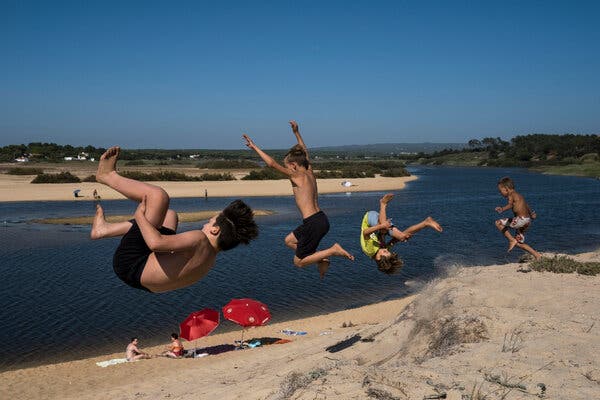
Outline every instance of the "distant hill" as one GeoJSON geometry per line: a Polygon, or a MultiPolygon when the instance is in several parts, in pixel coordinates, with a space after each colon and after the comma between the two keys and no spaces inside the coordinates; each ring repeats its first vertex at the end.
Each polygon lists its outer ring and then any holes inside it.
{"type": "Polygon", "coordinates": [[[394,154],[417,153],[421,152],[426,153],[431,153],[447,149],[458,150],[467,147],[467,143],[432,143],[427,142],[423,143],[387,143],[360,145],[353,145],[331,146],[310,148],[314,151],[331,152],[362,153],[371,154],[394,154]]]}

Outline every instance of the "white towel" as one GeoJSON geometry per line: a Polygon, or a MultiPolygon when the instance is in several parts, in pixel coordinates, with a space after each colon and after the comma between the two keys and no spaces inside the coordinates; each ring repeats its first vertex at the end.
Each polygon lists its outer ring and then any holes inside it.
{"type": "Polygon", "coordinates": [[[112,365],[121,364],[119,363],[124,363],[128,362],[126,358],[119,358],[115,359],[112,359],[107,361],[97,362],[96,365],[98,365],[100,367],[106,367],[112,365]]]}

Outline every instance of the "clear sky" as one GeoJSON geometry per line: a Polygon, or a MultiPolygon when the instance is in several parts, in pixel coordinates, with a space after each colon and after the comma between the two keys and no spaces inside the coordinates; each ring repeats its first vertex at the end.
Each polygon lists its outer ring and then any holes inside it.
{"type": "Polygon", "coordinates": [[[373,1],[191,1],[187,2],[121,1],[5,1],[0,2],[0,145],[27,143],[35,141],[105,147],[116,144],[126,148],[243,148],[241,134],[246,131],[262,148],[287,148],[294,142],[286,121],[297,119],[308,146],[397,142],[461,142],[490,136],[506,138],[529,133],[600,133],[600,1],[443,1],[439,2],[373,1]]]}

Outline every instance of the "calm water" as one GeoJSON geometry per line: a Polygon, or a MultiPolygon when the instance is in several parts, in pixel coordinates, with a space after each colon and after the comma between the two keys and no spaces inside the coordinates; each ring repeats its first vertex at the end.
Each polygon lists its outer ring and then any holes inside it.
{"type": "MultiPolygon", "coordinates": [[[[0,250],[3,285],[0,305],[0,370],[122,351],[131,336],[139,336],[143,346],[168,343],[168,336],[190,312],[206,307],[220,308],[234,297],[257,298],[270,306],[274,323],[327,311],[335,311],[407,295],[406,280],[429,279],[449,265],[484,265],[516,261],[522,253],[518,249],[507,255],[505,241],[492,224],[497,217],[493,208],[506,202],[497,192],[496,181],[504,175],[511,176],[539,217],[527,235],[528,243],[540,251],[580,252],[596,249],[600,242],[600,181],[583,178],[538,175],[521,170],[462,168],[416,168],[411,171],[421,177],[396,194],[388,212],[397,226],[404,227],[432,214],[446,229],[441,235],[428,230],[418,234],[410,242],[395,246],[407,264],[399,275],[388,276],[378,272],[374,264],[361,253],[358,237],[360,221],[365,211],[377,208],[381,192],[321,195],[320,204],[330,218],[331,230],[321,245],[330,245],[336,240],[357,256],[355,263],[335,258],[326,280],[320,281],[316,269],[299,270],[291,265],[292,252],[283,245],[283,237],[301,221],[291,196],[245,199],[253,208],[275,210],[277,215],[259,218],[260,237],[253,243],[219,255],[216,267],[202,280],[191,287],[164,294],[150,294],[128,287],[113,275],[111,262],[119,239],[88,240],[89,227],[45,225],[29,222],[34,218],[92,215],[91,201],[0,203],[0,250]]],[[[171,206],[178,211],[218,209],[233,199],[174,199],[171,206]]],[[[107,214],[133,213],[135,205],[128,201],[104,201],[107,214]]],[[[225,320],[215,333],[239,328],[225,320]]],[[[181,224],[179,231],[192,229],[200,223],[181,224]]]]}

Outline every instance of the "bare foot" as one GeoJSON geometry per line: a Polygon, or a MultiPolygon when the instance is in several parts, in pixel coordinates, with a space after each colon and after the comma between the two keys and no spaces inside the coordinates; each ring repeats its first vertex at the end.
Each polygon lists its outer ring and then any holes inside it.
{"type": "Polygon", "coordinates": [[[512,251],[513,248],[518,244],[517,240],[513,239],[509,239],[509,243],[508,252],[512,251]]]}
{"type": "Polygon", "coordinates": [[[333,251],[333,255],[342,257],[346,257],[348,259],[353,261],[354,260],[354,256],[349,253],[344,249],[337,243],[335,243],[331,248],[333,251]]]}
{"type": "Polygon", "coordinates": [[[387,204],[391,201],[394,196],[394,194],[392,193],[387,193],[389,194],[385,194],[380,200],[380,203],[387,204]]]}
{"type": "Polygon", "coordinates": [[[96,212],[93,221],[92,228],[90,234],[90,239],[95,240],[103,238],[106,231],[106,226],[107,222],[106,222],[103,210],[100,204],[96,204],[96,212]]]}
{"type": "Polygon", "coordinates": [[[101,155],[96,176],[96,180],[101,183],[105,183],[107,176],[111,173],[116,171],[116,164],[120,151],[120,147],[114,146],[105,151],[105,153],[101,155]]]}
{"type": "Polygon", "coordinates": [[[328,259],[323,259],[319,261],[318,260],[317,265],[321,280],[322,279],[323,279],[325,275],[329,268],[330,264],[330,260],[328,259]]]}
{"type": "Polygon", "coordinates": [[[439,223],[431,217],[429,216],[426,220],[426,225],[435,230],[442,233],[443,229],[439,223]]]}

